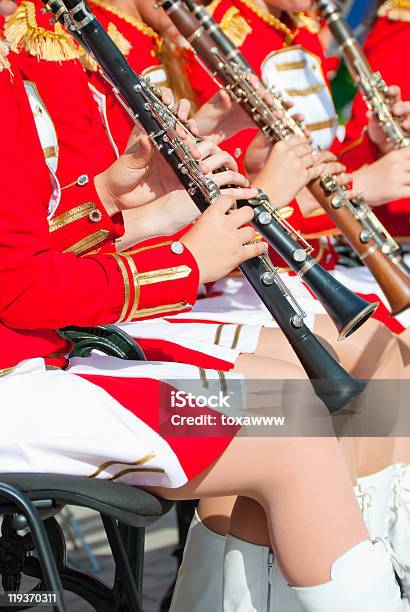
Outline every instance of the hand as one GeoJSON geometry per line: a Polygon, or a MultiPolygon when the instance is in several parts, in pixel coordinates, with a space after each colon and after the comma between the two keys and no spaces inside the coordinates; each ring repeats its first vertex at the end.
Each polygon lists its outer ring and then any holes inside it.
{"type": "MultiPolygon", "coordinates": [[[[194,117],[200,134],[211,137],[214,141],[218,143],[231,137],[238,132],[251,128],[256,128],[256,124],[248,114],[238,103],[234,101],[226,90],[221,89],[206,103],[195,113],[194,117]]],[[[256,75],[249,75],[248,78],[259,97],[270,107],[274,104],[270,93],[262,84],[256,75]]],[[[291,108],[292,104],[285,102],[284,105],[286,109],[291,108]]],[[[279,116],[278,112],[274,111],[275,116],[279,116]]]]}
{"type": "Polygon", "coordinates": [[[330,151],[321,151],[313,152],[308,142],[300,137],[293,136],[286,141],[278,142],[273,148],[263,169],[256,177],[253,182],[253,186],[261,188],[266,192],[274,203],[280,207],[285,205],[292,201],[301,190],[313,180],[325,174],[334,174],[338,175],[344,172],[345,167],[337,161],[336,157],[330,151]]]}
{"type": "MultiPolygon", "coordinates": [[[[401,101],[401,89],[397,86],[389,86],[389,92],[391,103],[391,110],[396,118],[401,121],[401,124],[404,131],[410,132],[410,102],[401,101]]],[[[379,124],[377,119],[373,113],[369,110],[367,117],[369,121],[368,126],[368,131],[369,137],[372,141],[380,150],[384,154],[393,150],[394,144],[388,141],[385,133],[379,124]]]]}
{"type": "Polygon", "coordinates": [[[228,139],[236,133],[248,128],[256,128],[255,124],[249,117],[239,104],[232,100],[227,90],[221,89],[207,102],[201,106],[199,110],[195,113],[194,118],[200,134],[211,138],[217,143],[221,142],[228,139]]]}
{"type": "Polygon", "coordinates": [[[367,203],[371,206],[375,207],[386,203],[392,201],[408,198],[410,197],[410,149],[406,148],[391,151],[372,164],[361,168],[353,173],[354,181],[354,187],[362,190],[367,203]]]}
{"type": "MultiPolygon", "coordinates": [[[[108,213],[112,216],[117,212],[140,206],[162,196],[169,191],[180,188],[180,184],[173,171],[154,147],[146,134],[141,133],[138,127],[132,130],[125,152],[105,171],[95,177],[94,181],[97,192],[108,213]],[[150,171],[155,164],[155,172],[150,171]]],[[[181,126],[177,124],[176,129],[177,134],[187,145],[192,156],[197,160],[201,157],[195,144],[195,139],[181,126]]],[[[184,122],[185,112],[189,113],[190,103],[186,100],[181,100],[176,107],[175,115],[184,122]]],[[[172,103],[172,94],[164,88],[161,93],[162,102],[169,107],[172,103]]],[[[196,126],[192,124],[192,129],[196,132],[196,126]]]]}
{"type": "Polygon", "coordinates": [[[268,244],[261,242],[246,244],[255,238],[256,234],[255,230],[247,225],[253,218],[253,210],[250,206],[232,210],[236,200],[228,197],[221,197],[210,206],[190,230],[180,239],[189,249],[197,261],[200,274],[200,283],[211,282],[223,277],[240,264],[249,259],[267,252],[268,244]]]}

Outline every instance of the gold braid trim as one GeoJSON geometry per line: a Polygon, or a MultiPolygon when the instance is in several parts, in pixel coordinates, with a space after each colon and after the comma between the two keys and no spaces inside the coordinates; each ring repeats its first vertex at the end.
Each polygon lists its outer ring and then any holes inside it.
{"type": "Polygon", "coordinates": [[[42,60],[51,61],[64,61],[78,58],[78,51],[72,38],[65,32],[60,24],[56,22],[53,32],[37,25],[34,3],[25,1],[21,3],[15,12],[5,20],[5,25],[4,32],[12,50],[17,51],[23,48],[30,54],[42,60]]]}
{"type": "Polygon", "coordinates": [[[224,33],[228,36],[235,46],[240,47],[244,42],[248,34],[252,33],[252,29],[246,20],[241,16],[238,8],[231,6],[226,12],[220,22],[220,26],[224,33]]]}
{"type": "Polygon", "coordinates": [[[378,13],[378,17],[387,17],[391,20],[409,22],[410,20],[410,0],[388,0],[379,8],[378,13]]]}
{"type": "Polygon", "coordinates": [[[154,39],[156,46],[156,52],[160,51],[162,47],[163,41],[162,37],[152,28],[145,23],[130,15],[114,6],[109,2],[105,0],[89,0],[89,4],[100,7],[118,17],[147,36],[154,39]]]}
{"type": "Polygon", "coordinates": [[[276,30],[285,34],[284,46],[288,46],[292,45],[294,40],[299,33],[298,29],[292,31],[292,30],[278,18],[273,15],[267,11],[261,8],[254,3],[253,0],[239,0],[240,2],[253,12],[261,19],[276,30]]]}
{"type": "Polygon", "coordinates": [[[10,63],[8,59],[8,56],[10,48],[8,43],[0,38],[0,72],[4,71],[2,70],[7,70],[11,72],[11,67],[10,63]]]}
{"type": "MultiPolygon", "coordinates": [[[[120,50],[122,54],[126,57],[128,56],[132,48],[131,44],[123,35],[114,24],[110,22],[107,27],[107,31],[110,37],[120,50]]],[[[81,49],[80,54],[80,60],[83,67],[86,71],[91,72],[96,72],[98,68],[98,64],[92,55],[92,54],[87,52],[83,49],[81,49]]]]}

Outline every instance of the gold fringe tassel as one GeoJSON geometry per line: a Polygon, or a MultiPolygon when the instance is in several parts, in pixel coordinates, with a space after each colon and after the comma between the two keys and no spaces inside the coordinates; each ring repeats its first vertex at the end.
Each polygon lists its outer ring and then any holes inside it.
{"type": "Polygon", "coordinates": [[[236,7],[232,6],[225,13],[220,23],[221,28],[224,32],[237,47],[240,47],[244,42],[248,34],[252,33],[252,28],[245,19],[241,16],[240,12],[236,7]]]}
{"type": "Polygon", "coordinates": [[[378,13],[378,17],[387,17],[391,20],[396,21],[410,22],[410,0],[388,0],[379,8],[378,13]]]}
{"type": "Polygon", "coordinates": [[[8,59],[8,56],[10,48],[7,42],[3,40],[0,37],[0,73],[4,70],[10,70],[11,65],[8,59]]]}
{"type": "Polygon", "coordinates": [[[67,34],[59,23],[55,24],[53,32],[37,25],[34,3],[23,1],[14,13],[6,19],[5,24],[4,33],[9,44],[12,50],[17,52],[21,49],[23,49],[32,55],[46,61],[64,61],[79,58],[78,50],[71,36],[67,34]]]}
{"type": "MultiPolygon", "coordinates": [[[[107,31],[113,42],[117,45],[121,52],[125,57],[128,56],[132,48],[131,44],[123,35],[114,24],[110,22],[108,26],[107,31]]],[[[94,58],[91,54],[82,49],[80,51],[80,60],[83,67],[86,71],[91,72],[96,72],[98,68],[98,64],[94,58]]]]}

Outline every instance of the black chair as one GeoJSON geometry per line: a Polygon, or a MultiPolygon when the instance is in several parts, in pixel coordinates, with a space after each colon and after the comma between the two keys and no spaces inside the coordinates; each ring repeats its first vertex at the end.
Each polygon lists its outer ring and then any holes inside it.
{"type": "MultiPolygon", "coordinates": [[[[100,479],[93,479],[55,474],[6,474],[0,474],[0,481],[21,491],[34,505],[41,516],[63,588],[74,593],[93,606],[97,612],[143,612],[142,597],[145,528],[170,510],[173,504],[160,499],[141,489],[100,479]],[[94,510],[100,514],[115,563],[115,575],[113,587],[109,588],[99,580],[67,566],[67,558],[65,536],[55,516],[66,505],[80,506],[94,510]]],[[[3,498],[0,491],[0,514],[3,518],[0,542],[0,570],[4,591],[19,591],[23,575],[41,580],[34,590],[45,591],[50,585],[48,574],[44,577],[42,569],[54,566],[49,550],[45,550],[44,543],[32,529],[23,536],[19,533],[28,523],[20,505],[11,502],[9,497],[3,498]],[[37,546],[38,558],[31,554],[37,546]]],[[[64,334],[74,341],[72,356],[87,357],[93,349],[124,359],[145,359],[144,354],[136,342],[121,330],[110,324],[95,328],[68,327],[63,330],[64,334]]],[[[0,605],[0,611],[30,609],[27,605],[17,607],[13,603],[13,607],[0,605]]]]}
{"type": "MultiPolygon", "coordinates": [[[[31,500],[42,516],[44,525],[57,567],[63,588],[76,594],[94,607],[97,612],[142,612],[142,582],[144,558],[144,539],[146,527],[169,511],[172,504],[158,498],[143,490],[118,483],[112,483],[104,480],[51,474],[0,474],[1,481],[18,489],[31,500]],[[67,558],[64,534],[55,516],[65,504],[84,507],[94,510],[100,514],[115,563],[115,580],[111,589],[95,578],[67,566],[67,558]]],[[[27,525],[18,506],[3,498],[0,490],[0,515],[3,515],[2,534],[0,541],[0,572],[5,590],[18,591],[23,575],[42,580],[35,590],[47,591],[39,559],[31,554],[35,547],[35,540],[31,532],[22,536],[18,532],[27,525]]],[[[12,607],[0,606],[0,610],[25,610],[31,606],[12,607]]]]}

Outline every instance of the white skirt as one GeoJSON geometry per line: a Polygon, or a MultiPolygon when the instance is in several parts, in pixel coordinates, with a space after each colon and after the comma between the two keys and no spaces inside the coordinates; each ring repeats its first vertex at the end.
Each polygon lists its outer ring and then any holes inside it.
{"type": "MultiPolygon", "coordinates": [[[[144,396],[145,379],[177,381],[194,381],[205,380],[209,394],[221,389],[221,372],[209,370],[199,373],[197,367],[174,363],[133,362],[94,354],[89,358],[74,358],[68,370],[47,369],[42,358],[23,361],[10,373],[0,378],[0,393],[3,412],[0,430],[0,470],[5,473],[49,473],[81,476],[91,478],[102,478],[131,485],[155,485],[169,487],[180,487],[214,461],[230,442],[232,435],[215,442],[205,438],[200,448],[196,439],[180,439],[173,449],[173,439],[165,440],[153,427],[144,422],[144,414],[152,418],[151,412],[158,409],[158,404],[153,405],[153,398],[144,396]],[[128,380],[129,396],[133,403],[138,402],[138,410],[132,409],[125,402],[120,403],[99,385],[99,380],[108,380],[114,390],[119,378],[128,380]],[[195,456],[195,449],[201,448],[202,456],[195,456]],[[92,382],[79,376],[86,375],[92,377],[92,382]]],[[[242,390],[242,376],[235,374],[225,374],[223,384],[237,384],[242,390]]]]}

